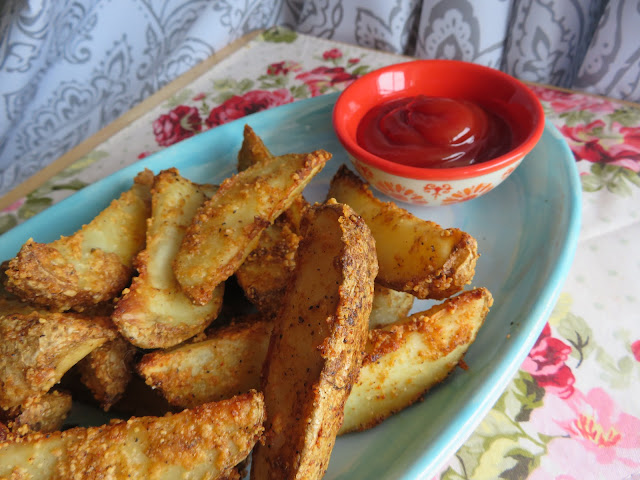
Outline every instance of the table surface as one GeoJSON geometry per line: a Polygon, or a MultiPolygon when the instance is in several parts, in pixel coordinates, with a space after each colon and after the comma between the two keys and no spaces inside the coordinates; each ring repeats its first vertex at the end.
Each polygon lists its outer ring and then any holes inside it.
{"type": "MultiPolygon", "coordinates": [[[[574,263],[556,306],[542,334],[499,401],[456,454],[443,466],[436,479],[631,479],[640,472],[640,251],[637,240],[640,232],[640,105],[532,84],[548,118],[565,137],[574,154],[582,180],[583,222],[574,263]]],[[[0,233],[10,229],[72,193],[152,153],[209,128],[253,112],[301,99],[341,90],[355,78],[371,70],[408,58],[275,29],[243,38],[172,83],[0,200],[0,233]]]]}

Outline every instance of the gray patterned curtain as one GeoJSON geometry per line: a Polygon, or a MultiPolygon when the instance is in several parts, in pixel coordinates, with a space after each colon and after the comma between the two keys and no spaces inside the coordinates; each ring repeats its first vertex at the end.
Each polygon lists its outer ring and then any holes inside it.
{"type": "Polygon", "coordinates": [[[634,0],[170,0],[2,0],[0,6],[0,195],[18,184],[172,80],[246,32],[279,24],[304,33],[423,58],[446,58],[466,60],[501,69],[524,80],[572,88],[633,101],[640,101],[640,1],[634,0]]]}

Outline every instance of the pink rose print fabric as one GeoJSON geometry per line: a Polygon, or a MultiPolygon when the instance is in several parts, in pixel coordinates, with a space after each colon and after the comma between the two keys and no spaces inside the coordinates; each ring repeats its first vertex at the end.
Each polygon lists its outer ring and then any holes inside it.
{"type": "Polygon", "coordinates": [[[276,106],[283,105],[294,101],[293,95],[286,89],[279,89],[274,91],[258,90],[250,91],[243,95],[239,96],[233,96],[221,105],[213,109],[206,120],[207,127],[211,128],[245,116],[254,113],[276,106]]]}
{"type": "Polygon", "coordinates": [[[180,105],[169,112],[158,117],[153,123],[153,131],[158,145],[166,147],[192,136],[202,129],[200,114],[195,107],[183,105],[180,105]]]}
{"type": "Polygon", "coordinates": [[[551,330],[549,324],[546,324],[538,340],[521,367],[525,371],[531,374],[540,387],[545,388],[547,392],[557,395],[561,398],[568,398],[573,394],[574,390],[573,386],[575,382],[575,378],[571,370],[565,363],[571,350],[571,347],[559,339],[551,336],[551,330]]]}
{"type": "MultiPolygon", "coordinates": [[[[190,96],[192,104],[186,104],[182,99],[177,106],[159,116],[152,124],[153,131],[157,145],[161,147],[167,147],[203,131],[260,111],[287,104],[301,98],[314,97],[328,92],[341,90],[370,69],[361,63],[361,59],[356,57],[346,57],[341,49],[333,48],[323,52],[320,59],[328,64],[304,70],[298,61],[286,60],[270,63],[265,70],[265,74],[258,79],[258,85],[251,79],[230,79],[221,83],[220,92],[201,92],[190,96]]],[[[141,152],[137,158],[143,158],[150,152],[141,152]]]]}
{"type": "Polygon", "coordinates": [[[541,432],[552,437],[547,447],[548,453],[542,458],[540,468],[536,469],[529,478],[533,480],[561,479],[568,480],[599,479],[622,479],[640,470],[640,419],[621,411],[604,389],[595,388],[585,394],[576,390],[571,398],[564,400],[554,396],[545,397],[545,409],[533,412],[531,421],[541,432]],[[549,472],[565,472],[561,476],[549,472]],[[550,411],[553,420],[549,421],[550,411]]]}

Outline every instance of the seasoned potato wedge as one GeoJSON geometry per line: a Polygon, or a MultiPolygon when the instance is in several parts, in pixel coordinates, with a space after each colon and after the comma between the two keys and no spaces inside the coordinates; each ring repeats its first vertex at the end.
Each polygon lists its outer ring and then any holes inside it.
{"type": "Polygon", "coordinates": [[[238,162],[237,167],[238,171],[242,171],[257,163],[261,162],[265,160],[275,158],[273,154],[267,148],[262,140],[249,125],[245,125],[243,133],[243,141],[237,157],[238,162]]]}
{"type": "MultiPolygon", "coordinates": [[[[370,428],[394,413],[413,403],[435,384],[443,380],[461,360],[468,347],[472,344],[493,300],[488,290],[480,288],[464,292],[424,312],[419,313],[370,330],[365,350],[367,355],[345,407],[344,422],[341,432],[370,428]]],[[[211,338],[203,342],[182,346],[167,352],[154,352],[145,356],[139,369],[149,385],[159,389],[174,406],[185,407],[223,398],[231,393],[246,391],[259,383],[260,377],[257,370],[263,362],[272,324],[268,321],[244,322],[212,333],[211,338]],[[229,384],[219,379],[229,379],[233,387],[230,391],[226,389],[229,384]],[[235,383],[234,377],[241,379],[235,383]]]]}
{"type": "Polygon", "coordinates": [[[357,376],[362,357],[372,302],[374,281],[377,270],[374,241],[364,221],[348,206],[335,203],[328,204],[312,207],[303,221],[303,239],[298,250],[294,276],[275,322],[265,363],[262,383],[267,413],[265,443],[256,445],[252,457],[251,478],[255,480],[272,479],[320,479],[326,470],[337,432],[342,422],[344,403],[357,376]]]}
{"type": "Polygon", "coordinates": [[[470,235],[458,229],[452,228],[445,229],[433,222],[422,220],[391,202],[384,202],[376,198],[365,183],[345,166],[343,165],[334,176],[327,197],[349,205],[367,222],[376,241],[378,259],[380,272],[376,281],[382,285],[392,289],[408,292],[419,298],[445,299],[462,290],[473,278],[478,257],[476,240],[470,235]]]}
{"type": "Polygon", "coordinates": [[[20,405],[29,397],[43,395],[60,380],[64,373],[81,359],[104,343],[115,338],[117,334],[116,330],[110,325],[107,318],[87,318],[71,313],[54,313],[35,311],[24,315],[19,313],[0,316],[0,403],[0,407],[6,409],[20,405]]]}
{"type": "Polygon", "coordinates": [[[61,311],[70,309],[81,310],[116,297],[131,280],[133,258],[143,248],[145,240],[146,220],[150,212],[150,180],[154,174],[146,170],[137,176],[132,187],[115,200],[89,223],[72,235],[47,244],[35,242],[31,238],[23,245],[16,257],[10,260],[6,274],[6,289],[27,301],[61,311]]]}
{"type": "Polygon", "coordinates": [[[33,305],[29,303],[22,301],[18,297],[0,294],[0,315],[7,315],[19,313],[20,314],[26,314],[31,313],[37,310],[46,311],[48,310],[43,307],[33,305]]]}
{"type": "Polygon", "coordinates": [[[188,344],[168,350],[159,350],[146,354],[137,365],[137,369],[148,385],[160,391],[171,405],[189,408],[203,403],[225,399],[260,387],[260,373],[262,369],[272,329],[272,322],[261,319],[224,326],[214,330],[205,341],[188,344]]]}
{"type": "MultiPolygon", "coordinates": [[[[260,388],[260,374],[266,355],[268,345],[273,326],[272,317],[268,315],[261,318],[252,318],[212,330],[203,341],[184,344],[168,350],[158,350],[144,355],[136,368],[147,384],[160,392],[175,407],[188,408],[204,403],[231,397],[233,395],[260,388]]],[[[411,307],[414,296],[390,290],[375,284],[370,321],[375,318],[378,325],[393,323],[405,317],[411,307]]]]}
{"type": "Polygon", "coordinates": [[[197,210],[207,197],[200,187],[182,176],[173,168],[160,172],[155,178],[152,189],[152,208],[146,235],[146,248],[137,255],[135,263],[138,273],[117,304],[112,319],[124,337],[140,348],[166,348],[176,345],[201,332],[216,318],[221,309],[225,283],[220,283],[214,290],[210,301],[203,305],[194,305],[181,289],[173,274],[172,264],[185,233],[197,210]]]}
{"type": "Polygon", "coordinates": [[[134,373],[133,366],[137,349],[119,334],[115,339],[109,341],[92,351],[88,355],[78,362],[77,367],[81,381],[91,392],[104,411],[108,411],[123,395],[134,373]]]}
{"type": "Polygon", "coordinates": [[[22,437],[9,435],[5,441],[0,443],[0,478],[12,478],[30,480],[94,479],[102,478],[117,479],[144,478],[163,480],[180,479],[198,480],[219,478],[231,473],[232,469],[247,456],[263,431],[264,405],[261,394],[252,392],[220,403],[211,403],[163,417],[136,417],[102,426],[86,428],[77,427],[61,432],[46,434],[33,433],[22,437]]]}
{"type": "Polygon", "coordinates": [[[295,255],[300,239],[300,221],[309,205],[303,196],[298,196],[289,208],[278,217],[275,222],[263,231],[258,244],[236,271],[235,276],[246,297],[257,307],[260,312],[267,314],[275,314],[281,303],[284,292],[291,276],[295,265],[295,255]]]}
{"type": "Polygon", "coordinates": [[[261,234],[283,211],[287,209],[316,173],[320,171],[331,156],[327,151],[320,150],[305,154],[289,154],[256,164],[224,181],[215,195],[199,209],[187,231],[174,261],[174,273],[182,289],[195,304],[204,305],[211,300],[214,289],[222,282],[232,275],[257,244],[261,234]]]}
{"type": "Polygon", "coordinates": [[[369,320],[369,328],[374,328],[378,326],[393,323],[407,316],[413,305],[415,297],[413,295],[403,292],[390,289],[376,283],[374,291],[373,305],[369,320]]]}
{"type": "Polygon", "coordinates": [[[0,409],[0,420],[13,432],[22,435],[31,432],[52,432],[61,429],[68,414],[71,409],[72,401],[71,395],[65,392],[54,390],[40,396],[27,398],[22,405],[6,410],[0,409]]]}
{"type": "Polygon", "coordinates": [[[345,419],[339,433],[368,429],[420,399],[427,390],[444,379],[460,362],[484,321],[493,300],[489,291],[482,287],[470,291],[466,291],[424,312],[415,314],[397,323],[370,330],[365,357],[358,378],[345,405],[345,419]]]}

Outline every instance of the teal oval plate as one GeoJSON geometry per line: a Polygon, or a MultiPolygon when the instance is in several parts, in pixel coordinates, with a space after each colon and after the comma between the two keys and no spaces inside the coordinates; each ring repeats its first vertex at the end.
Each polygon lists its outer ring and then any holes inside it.
{"type": "MultiPolygon", "coordinates": [[[[371,480],[431,478],[464,442],[492,407],[513,377],[535,342],[553,308],[571,265],[579,234],[581,213],[581,186],[573,157],[564,139],[548,122],[540,142],[511,176],[492,192],[466,203],[443,207],[416,207],[401,205],[420,217],[436,221],[445,227],[461,228],[476,237],[480,254],[473,285],[487,287],[494,295],[494,304],[474,343],[465,356],[466,370],[458,368],[448,379],[427,393],[424,400],[395,415],[369,431],[345,435],[337,439],[325,479],[371,480]]],[[[254,114],[210,130],[165,149],[87,187],[6,233],[0,239],[0,260],[11,258],[28,238],[48,242],[72,233],[90,220],[121,192],[129,187],[135,174],[146,167],[156,172],[169,167],[177,167],[183,176],[198,182],[218,182],[235,172],[236,156],[242,141],[243,126],[246,122],[260,135],[273,153],[303,152],[321,148],[332,152],[334,157],[306,189],[305,195],[309,201],[323,200],[332,174],[348,159],[332,130],[331,115],[337,93],[297,102],[254,114]]],[[[415,311],[428,307],[424,302],[416,302],[415,311]]]]}

